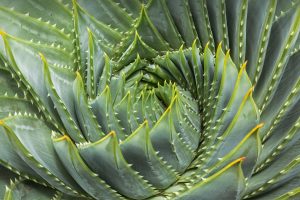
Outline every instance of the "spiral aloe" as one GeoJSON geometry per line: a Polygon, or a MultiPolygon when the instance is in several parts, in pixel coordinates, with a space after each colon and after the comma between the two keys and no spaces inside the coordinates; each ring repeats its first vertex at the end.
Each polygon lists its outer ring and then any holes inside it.
{"type": "Polygon", "coordinates": [[[151,199],[155,200],[174,199],[183,200],[212,199],[298,199],[300,194],[300,44],[300,0],[51,0],[0,0],[0,199],[97,199],[101,200],[132,199],[151,199]]]}

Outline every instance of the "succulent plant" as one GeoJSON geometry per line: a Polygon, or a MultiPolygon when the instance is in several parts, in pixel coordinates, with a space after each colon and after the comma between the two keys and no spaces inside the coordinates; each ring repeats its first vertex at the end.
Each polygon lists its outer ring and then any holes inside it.
{"type": "Polygon", "coordinates": [[[0,0],[0,199],[40,199],[97,199],[101,200],[134,199],[150,199],[157,200],[172,199],[185,200],[212,199],[300,199],[300,191],[300,4],[298,0],[74,0],[0,0]]]}

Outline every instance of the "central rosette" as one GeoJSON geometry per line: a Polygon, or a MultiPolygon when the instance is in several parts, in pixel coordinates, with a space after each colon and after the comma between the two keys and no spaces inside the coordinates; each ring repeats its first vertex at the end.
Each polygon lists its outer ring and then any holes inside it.
{"type": "MultiPolygon", "coordinates": [[[[143,198],[157,194],[160,190],[165,189],[178,180],[180,174],[184,173],[196,156],[201,136],[200,93],[203,89],[201,83],[197,82],[194,74],[201,75],[201,64],[200,55],[197,48],[186,51],[181,50],[148,60],[142,59],[138,56],[129,64],[122,66],[117,62],[112,61],[105,54],[99,55],[92,60],[90,58],[86,74],[87,81],[82,79],[78,72],[72,87],[74,96],[75,116],[82,135],[72,132],[68,134],[75,144],[82,159],[93,172],[113,188],[126,196],[137,198],[143,198]],[[94,61],[98,65],[91,65],[94,61]]],[[[55,148],[62,148],[63,141],[70,141],[65,137],[55,137],[55,148]]],[[[63,148],[58,150],[64,152],[63,148]]]]}

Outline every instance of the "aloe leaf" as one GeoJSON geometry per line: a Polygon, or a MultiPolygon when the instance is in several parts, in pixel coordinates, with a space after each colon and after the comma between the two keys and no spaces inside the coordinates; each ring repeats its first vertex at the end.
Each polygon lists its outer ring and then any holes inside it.
{"type": "Polygon", "coordinates": [[[88,45],[87,60],[87,64],[86,83],[87,92],[90,97],[94,99],[98,92],[98,90],[97,89],[100,77],[103,71],[105,62],[105,58],[104,53],[101,49],[101,48],[90,29],[88,29],[88,45]]]}
{"type": "Polygon", "coordinates": [[[207,7],[205,0],[189,0],[189,7],[192,14],[193,21],[196,29],[197,30],[197,34],[201,43],[202,47],[205,47],[209,42],[209,46],[211,50],[215,50],[214,43],[215,45],[214,40],[209,19],[207,7]]]}
{"type": "Polygon", "coordinates": [[[141,10],[141,12],[140,16],[137,21],[135,27],[136,31],[137,31],[144,42],[152,48],[158,51],[166,51],[170,49],[169,44],[165,41],[156,28],[153,24],[148,15],[146,8],[143,6],[141,10]]]}
{"type": "Polygon", "coordinates": [[[16,82],[14,82],[9,73],[6,69],[4,69],[0,68],[0,104],[2,105],[0,108],[0,119],[4,118],[10,114],[17,112],[27,112],[40,115],[41,114],[39,110],[35,107],[32,104],[28,98],[27,94],[26,92],[22,92],[20,83],[16,82]]]}
{"type": "Polygon", "coordinates": [[[133,113],[134,117],[136,120],[138,124],[142,124],[143,123],[145,119],[144,118],[144,114],[143,101],[145,98],[145,89],[143,89],[140,94],[136,97],[135,102],[133,104],[133,113]]]}
{"type": "Polygon", "coordinates": [[[203,96],[201,100],[202,100],[203,104],[203,113],[205,113],[204,120],[203,118],[204,123],[204,127],[206,127],[210,124],[209,120],[211,113],[207,108],[210,108],[211,106],[208,102],[212,99],[209,98],[210,92],[210,88],[212,84],[214,75],[214,67],[215,63],[214,56],[210,50],[208,45],[207,44],[204,50],[203,60],[203,84],[202,88],[203,90],[203,96]]]}
{"type": "Polygon", "coordinates": [[[209,91],[209,95],[206,101],[207,102],[204,109],[207,113],[204,120],[208,121],[206,127],[205,131],[205,135],[211,134],[211,139],[214,140],[214,136],[210,133],[214,130],[212,129],[217,130],[219,127],[218,123],[220,123],[224,120],[222,118],[226,113],[227,110],[229,113],[231,101],[233,100],[235,96],[233,92],[236,87],[235,85],[236,80],[238,80],[238,76],[236,68],[232,61],[229,57],[229,52],[227,52],[225,56],[221,49],[221,43],[218,47],[216,55],[215,66],[213,78],[209,91]]]}
{"type": "Polygon", "coordinates": [[[190,150],[194,151],[198,148],[200,137],[201,139],[201,134],[199,134],[201,127],[201,123],[199,119],[198,113],[198,109],[197,111],[192,110],[190,106],[191,102],[183,97],[183,95],[179,95],[178,99],[179,100],[174,102],[173,108],[171,111],[172,121],[174,125],[175,130],[179,136],[180,138],[190,150]]]}
{"type": "Polygon", "coordinates": [[[150,128],[151,127],[155,126],[154,125],[162,114],[163,114],[163,107],[158,99],[155,94],[155,90],[153,88],[146,97],[143,102],[144,111],[145,119],[148,120],[150,128]]]}
{"type": "MultiPolygon", "coordinates": [[[[85,10],[80,6],[80,4],[75,1],[73,1],[73,18],[76,22],[75,27],[75,33],[80,35],[80,33],[84,33],[85,32],[85,38],[86,36],[86,32],[87,31],[81,32],[81,30],[86,30],[86,25],[90,25],[88,26],[95,35],[95,37],[99,40],[103,41],[105,43],[110,44],[108,43],[114,44],[120,41],[121,37],[121,32],[116,29],[111,28],[110,26],[105,24],[102,22],[95,19],[95,16],[91,15],[85,10]]],[[[106,1],[110,4],[112,2],[106,1]]],[[[108,18],[111,19],[113,18],[108,18]]]]}
{"type": "Polygon", "coordinates": [[[299,100],[300,78],[300,67],[299,63],[300,59],[300,53],[296,53],[290,57],[289,61],[280,81],[280,82],[272,100],[261,114],[261,120],[265,122],[265,127],[260,131],[264,141],[273,135],[273,131],[280,123],[284,123],[285,128],[287,129],[293,124],[294,120],[284,120],[294,109],[296,105],[299,100]]]}
{"type": "Polygon", "coordinates": [[[52,138],[55,149],[60,159],[70,174],[73,178],[82,188],[84,190],[93,197],[100,200],[103,199],[113,200],[118,199],[124,199],[115,191],[101,179],[92,171],[89,168],[81,157],[76,147],[70,139],[66,136],[61,137],[53,136],[52,138]]]}
{"type": "Polygon", "coordinates": [[[256,163],[259,156],[261,152],[261,141],[259,136],[258,131],[263,125],[264,124],[259,124],[250,131],[247,134],[241,141],[238,145],[227,154],[222,157],[218,158],[219,162],[218,162],[210,168],[208,169],[211,171],[204,175],[206,177],[213,172],[217,172],[222,167],[226,167],[224,166],[233,160],[240,158],[241,156],[245,156],[245,159],[242,164],[242,169],[245,177],[248,178],[251,176],[255,168],[256,163]]]}
{"type": "Polygon", "coordinates": [[[138,32],[136,31],[132,42],[128,48],[124,51],[118,61],[118,66],[125,66],[132,62],[137,56],[138,55],[142,58],[152,58],[157,56],[158,55],[157,51],[152,48],[146,44],[140,36],[138,32]]]}
{"type": "Polygon", "coordinates": [[[129,1],[125,0],[115,0],[116,3],[119,4],[120,7],[124,8],[130,12],[130,14],[129,15],[134,17],[138,17],[138,16],[140,12],[141,6],[141,2],[138,0],[133,0],[129,1]]]}
{"type": "Polygon", "coordinates": [[[208,166],[216,162],[218,157],[221,157],[227,154],[231,150],[232,150],[234,146],[238,144],[242,139],[251,129],[257,125],[258,121],[258,112],[255,108],[255,105],[251,96],[251,89],[245,96],[239,108],[234,117],[225,131],[218,136],[215,143],[205,143],[201,144],[204,146],[208,145],[210,147],[205,148],[205,152],[199,157],[202,157],[208,165],[208,166]],[[248,120],[244,121],[242,119],[247,116],[248,120]],[[234,144],[232,147],[228,145],[229,143],[234,144]],[[240,124],[243,123],[243,125],[240,124]]]}
{"type": "Polygon", "coordinates": [[[18,176],[7,169],[0,165],[1,172],[0,181],[0,197],[4,197],[7,185],[11,184],[10,183],[10,180],[15,178],[18,176]]]}
{"type": "MultiPolygon", "coordinates": [[[[94,36],[97,40],[102,41],[99,43],[102,49],[104,49],[106,53],[112,55],[112,51],[110,54],[110,49],[121,40],[121,36],[120,32],[101,22],[96,19],[85,10],[74,0],[73,3],[73,10],[74,32],[75,40],[73,41],[76,46],[73,52],[76,57],[74,62],[78,70],[80,70],[82,74],[85,74],[87,58],[88,43],[87,43],[89,35],[87,29],[90,29],[91,32],[93,32],[94,36]]],[[[97,2],[94,3],[98,4],[97,2]]]]}
{"type": "Polygon", "coordinates": [[[296,120],[293,120],[294,124],[290,127],[284,133],[280,135],[278,134],[279,130],[275,130],[274,134],[271,138],[264,142],[264,147],[261,155],[257,163],[257,171],[260,171],[265,168],[274,161],[274,160],[279,158],[283,152],[284,152],[290,149],[288,148],[293,148],[293,147],[298,140],[300,136],[299,133],[300,122],[299,113],[296,114],[298,114],[296,118],[296,120]]]}
{"type": "Polygon", "coordinates": [[[28,113],[40,115],[37,109],[34,107],[32,105],[29,101],[23,98],[20,98],[16,96],[10,96],[6,95],[4,96],[0,96],[0,102],[2,106],[0,108],[0,119],[1,119],[14,113],[24,112],[28,112],[28,113]]]}
{"type": "MultiPolygon", "coordinates": [[[[186,58],[186,56],[183,49],[183,47],[182,45],[178,52],[177,51],[170,53],[169,56],[171,60],[181,72],[181,73],[185,79],[185,80],[188,84],[186,89],[195,92],[194,89],[195,87],[196,89],[195,79],[193,74],[193,70],[190,66],[186,58]]],[[[188,52],[190,52],[189,50],[188,52]]]]}
{"type": "MultiPolygon", "coordinates": [[[[0,159],[0,163],[7,168],[8,168],[18,174],[20,174],[24,177],[26,176],[32,180],[41,181],[36,173],[25,163],[23,161],[17,154],[10,143],[9,139],[5,133],[5,131],[1,126],[0,130],[1,134],[0,150],[1,149],[0,159]]],[[[32,106],[32,104],[27,100],[23,98],[16,96],[11,96],[6,93],[4,96],[0,96],[0,105],[1,103],[0,112],[0,119],[13,115],[17,115],[22,113],[26,113],[26,115],[40,115],[36,108],[32,106]]],[[[5,89],[10,92],[9,88],[5,89]]]]}
{"type": "Polygon", "coordinates": [[[207,7],[210,24],[212,31],[215,43],[215,44],[219,44],[222,40],[222,49],[224,50],[228,50],[229,48],[228,35],[228,31],[226,15],[226,5],[225,0],[205,0],[206,5],[207,7]]]}
{"type": "MultiPolygon", "coordinates": [[[[235,82],[236,82],[238,76],[238,72],[233,62],[229,56],[229,52],[227,52],[224,59],[224,63],[220,63],[221,71],[222,71],[221,75],[220,80],[219,79],[220,84],[217,91],[216,102],[214,103],[216,107],[214,112],[213,119],[214,121],[219,118],[219,117],[228,103],[232,94],[232,91],[234,91],[235,82]]],[[[214,98],[214,95],[211,95],[210,98],[214,98]]],[[[214,83],[215,82],[211,83],[214,84],[214,83]]]]}
{"type": "Polygon", "coordinates": [[[232,1],[234,0],[225,0],[226,8],[226,15],[228,30],[229,45],[231,52],[231,56],[233,61],[238,67],[243,63],[245,58],[246,40],[247,15],[248,1],[246,0],[232,1]]]}
{"type": "Polygon", "coordinates": [[[172,18],[169,10],[165,1],[155,0],[150,0],[146,6],[146,9],[148,13],[149,17],[157,30],[173,49],[177,49],[181,46],[183,42],[181,36],[178,31],[172,18]]]}
{"type": "MultiPolygon", "coordinates": [[[[11,65],[16,65],[17,65],[20,71],[27,70],[25,67],[30,64],[36,66],[34,65],[40,64],[34,62],[39,53],[43,53],[47,58],[49,63],[57,67],[64,68],[69,68],[71,71],[73,68],[73,57],[66,49],[59,46],[54,45],[54,43],[49,45],[48,44],[36,43],[32,41],[29,41],[18,38],[8,34],[6,32],[2,32],[4,42],[6,50],[6,54],[5,58],[10,61],[11,65]],[[28,60],[22,60],[25,62],[21,63],[22,56],[25,51],[28,56],[28,60]]],[[[24,72],[24,76],[26,77],[26,72],[24,72]]],[[[4,51],[2,55],[5,55],[4,51]]],[[[16,67],[12,66],[10,67],[16,67]]]]}
{"type": "Polygon", "coordinates": [[[181,183],[191,184],[195,184],[199,182],[216,173],[231,162],[241,157],[241,156],[245,156],[245,160],[242,164],[242,168],[245,178],[248,179],[252,174],[255,168],[256,162],[259,155],[261,151],[261,142],[260,138],[258,134],[258,129],[261,128],[262,124],[260,124],[253,128],[241,141],[238,145],[227,154],[223,157],[219,157],[217,163],[207,168],[205,167],[201,167],[201,164],[192,163],[191,168],[181,176],[178,182],[181,183]]]}
{"type": "Polygon", "coordinates": [[[116,133],[112,132],[107,135],[107,136],[96,142],[85,145],[79,146],[79,150],[80,154],[85,161],[91,168],[97,174],[110,185],[117,190],[122,194],[127,197],[136,199],[141,198],[146,198],[153,195],[157,193],[154,188],[135,171],[131,167],[125,160],[123,156],[117,140],[116,133]]]}
{"type": "Polygon", "coordinates": [[[55,24],[50,24],[50,22],[42,21],[42,19],[32,17],[28,15],[17,12],[0,6],[0,15],[1,29],[6,31],[9,34],[24,40],[31,41],[36,43],[40,43],[50,45],[60,46],[62,49],[62,46],[68,50],[72,49],[70,42],[71,39],[69,34],[65,33],[64,29],[58,29],[55,24]]]}
{"type": "Polygon", "coordinates": [[[114,64],[106,54],[104,56],[104,66],[99,78],[99,81],[97,82],[98,88],[97,86],[98,93],[98,97],[102,91],[109,85],[111,80],[112,70],[113,70],[115,66],[114,64]]]}
{"type": "Polygon", "coordinates": [[[51,73],[47,61],[41,53],[41,57],[43,64],[43,72],[45,80],[48,93],[55,106],[57,111],[61,117],[62,122],[65,128],[68,132],[72,139],[76,141],[84,141],[84,138],[79,129],[77,124],[75,112],[73,95],[71,90],[74,78],[73,79],[74,73],[64,73],[65,77],[69,78],[68,82],[60,78],[59,74],[51,73]],[[70,90],[66,90],[69,86],[70,90]]]}
{"type": "Polygon", "coordinates": [[[257,81],[262,70],[269,38],[271,32],[271,28],[277,3],[277,0],[268,1],[250,0],[248,4],[247,26],[246,31],[247,31],[246,40],[246,57],[248,61],[248,65],[247,70],[249,76],[254,85],[257,81]]]}
{"type": "Polygon", "coordinates": [[[278,1],[277,5],[278,4],[276,8],[276,12],[275,14],[276,16],[280,16],[283,12],[285,12],[293,6],[297,1],[293,0],[278,0],[278,1]]]}
{"type": "Polygon", "coordinates": [[[113,130],[117,131],[118,135],[118,138],[122,140],[125,138],[125,133],[124,131],[118,122],[117,118],[116,118],[112,103],[112,99],[110,90],[108,86],[103,90],[103,91],[95,100],[91,102],[92,111],[96,117],[97,120],[100,126],[102,131],[106,134],[112,131],[113,130]]]}
{"type": "Polygon", "coordinates": [[[265,61],[264,60],[264,65],[269,67],[264,67],[260,77],[257,83],[255,92],[254,97],[260,109],[264,110],[266,105],[270,102],[270,100],[273,96],[278,86],[279,81],[287,64],[289,57],[290,52],[297,38],[299,33],[300,21],[300,10],[299,8],[300,4],[297,4],[292,8],[285,14],[276,20],[273,25],[272,28],[265,61]],[[288,34],[288,37],[283,36],[288,34]]]}
{"type": "Polygon", "coordinates": [[[19,97],[23,97],[28,93],[24,92],[24,94],[19,88],[21,87],[20,83],[16,82],[12,79],[11,75],[8,70],[8,69],[3,66],[3,68],[0,68],[0,95],[3,96],[13,96],[17,95],[19,97]]]}
{"type": "MultiPolygon", "coordinates": [[[[258,199],[264,200],[271,199],[281,200],[286,199],[297,199],[299,195],[299,187],[298,187],[300,179],[299,175],[295,175],[294,177],[287,181],[279,187],[274,188],[266,193],[259,194],[253,198],[258,199]]],[[[246,195],[245,197],[247,197],[246,195]]]]}
{"type": "MultiPolygon", "coordinates": [[[[218,95],[222,94],[222,88],[220,88],[221,82],[223,82],[222,86],[223,84],[224,86],[225,74],[223,80],[222,77],[222,72],[227,70],[226,69],[225,67],[228,59],[225,60],[225,56],[227,59],[229,55],[227,51],[226,57],[225,55],[221,49],[222,47],[220,42],[217,49],[215,63],[206,63],[212,61],[208,61],[210,60],[205,61],[204,72],[205,70],[204,79],[209,82],[206,82],[203,88],[209,90],[203,93],[206,97],[207,98],[203,99],[204,107],[203,109],[206,114],[205,115],[204,120],[207,121],[206,129],[212,126],[213,124],[211,119],[214,117],[216,118],[215,113],[217,110],[217,102],[220,96],[218,95]]],[[[212,59],[210,58],[205,56],[204,60],[208,59],[212,59]]],[[[220,109],[218,109],[219,111],[220,113],[220,109]]]]}
{"type": "Polygon", "coordinates": [[[142,99],[142,108],[143,112],[144,120],[147,120],[150,127],[154,126],[153,125],[153,121],[157,119],[154,119],[154,114],[153,109],[152,109],[147,105],[151,105],[152,104],[151,100],[153,99],[150,97],[154,95],[154,90],[151,91],[153,92],[149,92],[149,93],[144,95],[142,99]]]}
{"type": "MultiPolygon", "coordinates": [[[[83,8],[92,16],[98,21],[113,27],[119,29],[120,32],[127,31],[130,27],[133,21],[133,20],[129,13],[121,7],[117,5],[118,4],[113,1],[107,0],[85,1],[87,0],[77,0],[77,3],[83,8]]],[[[132,4],[136,3],[134,2],[134,0],[132,4]]]]}
{"type": "Polygon", "coordinates": [[[300,191],[299,187],[294,189],[290,191],[289,191],[275,199],[277,200],[281,200],[294,198],[296,199],[300,197],[299,195],[299,191],[300,191]]]}
{"type": "Polygon", "coordinates": [[[28,179],[38,182],[42,184],[46,184],[46,182],[42,179],[39,176],[28,164],[24,163],[23,159],[19,156],[13,147],[10,141],[8,136],[6,135],[5,130],[2,126],[0,129],[1,137],[2,137],[1,144],[1,148],[0,161],[1,165],[10,170],[16,174],[20,175],[28,179]]]}
{"type": "Polygon", "coordinates": [[[124,132],[129,135],[131,133],[135,130],[135,125],[137,128],[137,123],[135,118],[133,114],[132,113],[131,94],[132,93],[128,92],[119,103],[116,104],[114,108],[116,115],[116,117],[119,121],[120,126],[124,128],[124,132]]]}
{"type": "Polygon", "coordinates": [[[57,25],[57,28],[68,34],[72,28],[71,17],[71,13],[67,6],[62,2],[56,0],[49,2],[45,2],[42,0],[35,0],[34,2],[30,0],[26,0],[18,2],[14,2],[7,0],[3,0],[0,4],[2,6],[8,8],[21,14],[22,13],[26,15],[26,14],[36,19],[39,19],[44,22],[48,23],[52,25],[57,25]],[[55,15],[53,14],[53,10],[55,10],[55,15]]]}
{"type": "Polygon", "coordinates": [[[88,101],[87,97],[86,96],[82,79],[79,73],[77,71],[77,75],[75,80],[73,84],[73,89],[75,102],[75,106],[76,116],[79,122],[82,131],[88,141],[94,141],[99,140],[102,136],[103,138],[104,134],[101,129],[96,119],[96,117],[89,108],[88,101]]]}
{"type": "Polygon", "coordinates": [[[176,0],[167,0],[166,3],[170,13],[179,32],[183,40],[186,47],[191,47],[195,39],[198,37],[197,34],[194,23],[193,23],[191,15],[189,8],[188,1],[186,0],[182,1],[176,0]]]}
{"type": "Polygon", "coordinates": [[[146,121],[127,138],[120,145],[123,154],[128,163],[132,164],[132,168],[137,171],[147,180],[155,187],[159,189],[163,189],[173,183],[177,178],[177,174],[171,166],[167,165],[163,159],[156,154],[159,153],[154,150],[150,140],[149,129],[148,122],[146,121]]]}
{"type": "Polygon", "coordinates": [[[55,152],[51,139],[51,134],[52,130],[48,128],[46,124],[42,121],[36,118],[28,116],[16,116],[14,117],[10,117],[3,120],[5,130],[8,137],[11,143],[14,147],[19,156],[37,173],[42,177],[48,182],[55,185],[62,191],[73,195],[77,195],[80,190],[78,186],[68,174],[66,170],[60,161],[55,152]],[[31,130],[38,130],[38,138],[35,132],[31,130]],[[44,149],[44,153],[39,150],[44,149]]]}
{"type": "Polygon", "coordinates": [[[192,47],[192,51],[189,59],[190,61],[190,65],[192,65],[193,72],[193,76],[195,80],[195,84],[198,98],[197,96],[197,98],[200,102],[200,107],[202,103],[202,93],[201,88],[203,84],[203,76],[202,78],[203,72],[203,64],[201,63],[200,50],[196,47],[196,43],[194,40],[194,43],[192,47]]]}
{"type": "Polygon", "coordinates": [[[277,157],[269,166],[269,167],[256,173],[249,181],[248,188],[247,186],[246,192],[248,195],[248,197],[256,196],[260,194],[265,193],[272,190],[272,189],[284,184],[291,180],[298,174],[300,169],[298,152],[299,146],[299,140],[298,140],[288,149],[280,154],[280,157],[277,157]]]}
{"type": "MultiPolygon", "coordinates": [[[[37,52],[38,48],[35,48],[39,45],[33,45],[29,43],[23,42],[14,38],[13,38],[5,33],[2,38],[4,40],[7,56],[10,62],[10,69],[14,75],[14,77],[18,77],[21,83],[25,85],[26,88],[29,92],[33,98],[32,99],[36,104],[39,109],[43,111],[43,113],[48,120],[53,121],[54,118],[58,123],[53,124],[58,128],[60,128],[58,117],[56,111],[54,111],[52,102],[47,95],[46,85],[44,81],[40,81],[39,77],[43,77],[42,67],[41,69],[42,64],[37,58],[37,52]],[[28,53],[25,60],[22,55],[25,48],[28,53]],[[31,70],[35,70],[37,76],[32,76],[31,70]],[[30,65],[31,67],[30,69],[25,66],[30,65]],[[33,61],[37,60],[37,62],[33,61]]],[[[53,51],[45,51],[50,52],[50,56],[53,51]]],[[[49,50],[53,47],[51,47],[47,50],[49,50]]],[[[53,56],[56,58],[58,56],[53,56]]],[[[53,53],[57,54],[57,52],[53,53]]]]}
{"type": "Polygon", "coordinates": [[[177,101],[177,97],[174,97],[170,105],[157,122],[150,132],[151,141],[155,150],[159,151],[159,155],[163,157],[163,159],[177,171],[182,172],[188,165],[193,159],[194,155],[192,151],[182,140],[179,135],[176,131],[172,120],[173,116],[172,110],[175,109],[175,101],[177,101]]]}
{"type": "Polygon", "coordinates": [[[56,191],[50,188],[46,187],[33,183],[27,181],[22,179],[14,179],[16,180],[10,182],[10,184],[6,187],[6,191],[4,197],[3,195],[4,200],[10,200],[19,199],[30,200],[35,198],[38,196],[40,200],[47,200],[55,197],[56,191]]]}
{"type": "MultiPolygon", "coordinates": [[[[217,133],[217,135],[219,135],[225,131],[228,127],[230,123],[233,119],[239,108],[238,108],[241,103],[242,103],[244,98],[247,93],[247,91],[251,90],[251,84],[245,71],[246,65],[245,63],[240,70],[238,75],[236,81],[232,94],[228,103],[224,109],[216,124],[211,128],[212,130],[207,134],[213,135],[214,129],[217,133]]],[[[253,104],[254,108],[255,110],[255,106],[253,104]]]]}
{"type": "Polygon", "coordinates": [[[194,185],[188,187],[188,191],[180,191],[180,192],[175,199],[179,199],[190,200],[200,197],[204,200],[224,198],[227,199],[238,199],[242,190],[245,186],[244,178],[241,166],[242,160],[245,158],[241,158],[234,161],[213,175],[194,185]],[[222,190],[217,186],[221,186],[222,188],[226,188],[226,190],[222,190]]]}
{"type": "Polygon", "coordinates": [[[171,56],[169,52],[167,52],[165,56],[158,57],[154,58],[154,62],[161,67],[171,74],[174,79],[178,82],[184,87],[188,87],[187,86],[186,80],[185,80],[181,71],[175,64],[171,59],[171,56]]]}

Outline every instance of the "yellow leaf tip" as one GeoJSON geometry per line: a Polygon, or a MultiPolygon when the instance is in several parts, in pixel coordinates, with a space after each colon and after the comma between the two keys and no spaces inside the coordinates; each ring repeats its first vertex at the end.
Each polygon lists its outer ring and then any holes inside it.
{"type": "Polygon", "coordinates": [[[264,123],[261,123],[256,126],[259,128],[260,128],[264,126],[264,123]]]}
{"type": "Polygon", "coordinates": [[[64,136],[54,139],[55,142],[57,142],[65,140],[70,140],[69,136],[67,135],[62,135],[64,136]]]}
{"type": "Polygon", "coordinates": [[[4,30],[0,29],[0,35],[3,36],[7,35],[7,34],[4,30]]]}
{"type": "Polygon", "coordinates": [[[108,136],[112,137],[115,137],[116,136],[116,132],[114,131],[112,131],[108,133],[107,136],[110,137],[108,136]]]}
{"type": "Polygon", "coordinates": [[[42,61],[45,63],[47,62],[45,56],[40,52],[38,53],[42,61]]]}

